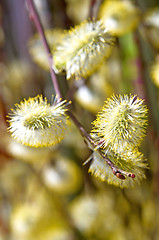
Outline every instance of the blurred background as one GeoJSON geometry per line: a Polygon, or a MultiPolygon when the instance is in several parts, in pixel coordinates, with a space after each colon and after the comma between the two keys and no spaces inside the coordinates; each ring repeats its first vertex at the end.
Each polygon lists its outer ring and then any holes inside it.
{"type": "Polygon", "coordinates": [[[8,125],[6,116],[15,105],[25,98],[33,97],[40,93],[51,101],[54,90],[48,68],[48,64],[43,47],[34,25],[29,18],[25,0],[0,0],[0,7],[0,240],[108,240],[159,240],[159,94],[159,5],[158,0],[145,0],[127,1],[135,6],[135,11],[122,10],[118,4],[125,1],[79,0],[34,0],[43,25],[52,51],[60,37],[59,33],[76,25],[87,19],[101,19],[106,22],[114,21],[114,35],[116,39],[116,44],[110,57],[87,79],[80,79],[76,81],[66,81],[65,73],[57,76],[64,98],[72,100],[73,109],[78,119],[89,133],[91,129],[91,123],[107,98],[114,93],[118,94],[131,93],[136,94],[145,101],[149,109],[149,123],[146,137],[140,150],[144,153],[145,157],[148,161],[149,168],[146,172],[146,179],[142,181],[140,186],[130,189],[122,189],[109,185],[105,182],[100,182],[88,173],[89,164],[82,166],[86,159],[90,156],[91,152],[88,148],[78,130],[72,122],[69,131],[64,140],[56,147],[34,148],[24,146],[12,140],[7,130],[8,125]],[[108,2],[114,3],[113,7],[109,6],[108,2]]]}

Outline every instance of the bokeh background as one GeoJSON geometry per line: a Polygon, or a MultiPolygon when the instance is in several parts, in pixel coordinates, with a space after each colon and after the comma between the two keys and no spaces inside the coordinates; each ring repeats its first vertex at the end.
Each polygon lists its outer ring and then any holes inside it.
{"type": "MultiPolygon", "coordinates": [[[[91,123],[106,99],[114,93],[133,93],[144,99],[149,109],[149,123],[146,137],[141,148],[148,162],[149,168],[146,172],[146,179],[142,181],[140,186],[130,189],[122,189],[109,185],[105,182],[100,182],[88,173],[89,164],[82,166],[86,159],[90,156],[91,152],[88,148],[78,130],[72,123],[64,140],[57,147],[37,148],[26,147],[12,140],[7,130],[8,125],[6,116],[15,105],[25,98],[33,97],[40,93],[51,101],[54,91],[49,73],[42,44],[36,35],[36,28],[29,18],[25,0],[0,0],[0,7],[0,240],[95,240],[159,240],[159,8],[158,0],[141,0],[131,1],[139,10],[138,16],[139,20],[136,26],[120,36],[116,36],[116,43],[111,56],[100,66],[98,70],[87,79],[80,79],[76,81],[66,81],[65,74],[57,75],[64,96],[72,101],[73,109],[78,119],[89,133],[92,126],[91,123]],[[40,56],[42,60],[38,63],[40,56]]],[[[103,2],[112,2],[116,3],[121,1],[79,0],[34,0],[35,4],[39,13],[44,29],[57,29],[62,31],[92,17],[97,18],[103,2]]],[[[52,45],[52,39],[48,40],[52,45]]]]}

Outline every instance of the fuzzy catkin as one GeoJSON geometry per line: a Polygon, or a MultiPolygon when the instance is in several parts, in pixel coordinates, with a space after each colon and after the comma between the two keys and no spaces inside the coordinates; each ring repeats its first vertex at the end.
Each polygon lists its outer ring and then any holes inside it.
{"type": "Polygon", "coordinates": [[[111,34],[110,30],[103,25],[101,21],[84,21],[84,22],[68,31],[66,33],[62,40],[58,45],[54,53],[54,64],[53,69],[58,73],[64,70],[66,71],[67,80],[73,77],[77,78],[90,76],[99,66],[103,62],[105,58],[109,56],[115,41],[115,38],[111,34]]]}
{"type": "Polygon", "coordinates": [[[24,99],[20,104],[15,104],[16,108],[14,111],[12,108],[12,113],[8,115],[10,116],[9,125],[10,123],[9,130],[13,138],[19,142],[27,146],[36,147],[45,147],[58,144],[64,137],[64,134],[67,127],[67,117],[65,113],[67,109],[65,108],[66,102],[65,100],[58,103],[57,104],[56,97],[52,106],[46,102],[47,100],[38,95],[37,97],[33,98],[29,98],[28,100],[24,99]]]}

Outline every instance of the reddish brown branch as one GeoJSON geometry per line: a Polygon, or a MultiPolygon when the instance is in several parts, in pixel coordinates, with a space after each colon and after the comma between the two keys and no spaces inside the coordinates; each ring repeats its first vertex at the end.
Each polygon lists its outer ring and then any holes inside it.
{"type": "MultiPolygon", "coordinates": [[[[40,35],[48,57],[48,59],[50,66],[50,71],[53,85],[59,101],[61,100],[62,96],[58,83],[56,76],[52,67],[53,63],[53,60],[51,52],[46,38],[45,35],[41,22],[33,2],[33,0],[26,0],[26,1],[28,5],[29,14],[31,19],[35,23],[37,30],[38,31],[40,35]]],[[[132,173],[126,172],[122,170],[115,166],[113,162],[105,155],[101,152],[100,148],[96,149],[110,167],[111,168],[114,175],[121,179],[125,179],[125,175],[126,176],[133,178],[136,176],[132,173]]],[[[91,137],[87,132],[76,118],[71,111],[68,111],[67,113],[79,130],[84,137],[86,139],[92,144],[95,149],[97,147],[94,141],[91,137]]],[[[92,1],[92,4],[96,3],[94,2],[96,1],[92,1]]]]}
{"type": "Polygon", "coordinates": [[[46,38],[45,35],[44,30],[42,25],[38,14],[34,4],[33,1],[34,0],[26,0],[28,7],[30,19],[35,23],[38,33],[39,33],[43,43],[48,59],[50,67],[50,71],[51,77],[55,91],[56,92],[58,101],[60,101],[62,98],[61,92],[59,86],[55,73],[53,69],[53,60],[51,51],[46,38]]]}

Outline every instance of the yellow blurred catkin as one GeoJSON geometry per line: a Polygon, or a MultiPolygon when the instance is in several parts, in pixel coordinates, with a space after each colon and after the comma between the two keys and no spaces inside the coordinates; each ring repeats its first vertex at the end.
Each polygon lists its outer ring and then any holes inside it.
{"type": "Polygon", "coordinates": [[[99,15],[99,19],[101,19],[105,26],[109,28],[114,36],[120,36],[132,31],[136,28],[138,24],[140,19],[139,14],[140,13],[139,9],[135,7],[131,1],[117,1],[114,0],[110,1],[104,1],[100,8],[99,15]]]}

